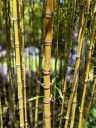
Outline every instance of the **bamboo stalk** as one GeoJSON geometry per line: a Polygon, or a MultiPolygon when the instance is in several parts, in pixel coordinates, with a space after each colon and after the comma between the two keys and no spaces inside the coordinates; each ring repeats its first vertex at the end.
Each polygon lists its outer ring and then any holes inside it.
{"type": "Polygon", "coordinates": [[[16,59],[16,65],[17,79],[18,93],[19,107],[19,111],[20,125],[21,128],[24,128],[24,113],[23,108],[24,110],[23,101],[23,94],[22,90],[23,88],[22,79],[21,72],[22,74],[21,70],[21,66],[20,55],[20,41],[19,32],[19,28],[18,13],[18,0],[13,0],[13,5],[14,9],[13,7],[13,13],[14,27],[15,41],[15,45],[16,59]]]}
{"type": "MultiPolygon", "coordinates": [[[[83,42],[84,34],[86,26],[88,14],[89,14],[90,2],[90,0],[87,0],[86,7],[86,14],[84,19],[84,14],[83,10],[80,19],[81,17],[80,21],[81,19],[81,25],[78,36],[78,43],[77,54],[75,66],[74,75],[73,76],[72,89],[69,100],[68,105],[66,116],[66,119],[64,127],[65,128],[69,127],[68,126],[68,122],[71,109],[72,102],[73,100],[74,94],[76,90],[77,86],[78,73],[80,62],[80,58],[81,50],[83,42]]],[[[82,1],[82,6],[84,4],[82,1]]]]}
{"type": "Polygon", "coordinates": [[[5,22],[5,34],[6,40],[7,54],[7,59],[8,73],[8,79],[9,85],[8,86],[8,90],[9,94],[8,92],[9,96],[9,106],[10,116],[10,120],[11,122],[10,127],[13,127],[14,121],[14,110],[13,95],[13,86],[12,79],[11,74],[12,76],[11,67],[11,59],[10,55],[11,51],[10,48],[11,50],[10,39],[10,2],[8,1],[4,1],[4,16],[5,20],[4,18],[5,22]]]}
{"type": "MultiPolygon", "coordinates": [[[[57,69],[58,55],[58,50],[59,36],[59,30],[60,20],[59,22],[60,18],[59,20],[60,16],[59,18],[60,14],[60,4],[58,4],[57,9],[57,16],[56,14],[57,18],[56,16],[57,20],[57,25],[56,23],[57,26],[57,32],[56,37],[57,35],[56,42],[56,52],[55,65],[55,75],[56,79],[55,77],[55,82],[53,86],[53,105],[52,110],[53,108],[52,113],[52,128],[55,128],[56,120],[55,121],[56,117],[56,85],[57,73],[57,69]]],[[[55,5],[56,7],[55,2],[55,0],[54,1],[53,5],[54,3],[54,11],[55,9],[55,5]]],[[[56,21],[52,21],[54,22],[56,21]]],[[[55,19],[55,18],[54,17],[54,19],[55,19]]],[[[54,25],[53,24],[53,26],[54,26],[54,25]]],[[[54,28],[55,30],[55,27],[54,28]]],[[[55,23],[54,23],[54,24],[55,24],[55,23]]]]}
{"type": "Polygon", "coordinates": [[[51,116],[50,103],[50,99],[51,101],[50,96],[50,67],[51,51],[52,35],[52,19],[53,9],[52,11],[53,5],[53,1],[51,0],[47,0],[46,5],[46,12],[44,20],[45,32],[45,38],[44,45],[45,53],[44,68],[43,72],[44,76],[44,127],[47,128],[51,128],[51,119],[50,114],[51,116]]]}
{"type": "MultiPolygon", "coordinates": [[[[7,107],[8,103],[6,93],[6,88],[4,78],[3,80],[3,88],[4,98],[5,104],[7,107]]],[[[3,10],[0,10],[1,15],[3,18],[4,19],[5,13],[4,15],[3,6],[3,2],[1,0],[0,4],[0,8],[3,10]]],[[[4,29],[2,29],[2,33],[5,35],[5,20],[3,20],[1,21],[3,22],[2,25],[3,27],[1,28],[4,28],[4,29]]],[[[2,55],[3,60],[2,61],[2,76],[4,77],[4,59],[2,55]]],[[[6,38],[4,38],[3,42],[6,42],[6,38]]]]}
{"type": "MultiPolygon", "coordinates": [[[[32,1],[30,0],[29,5],[30,3],[29,8],[29,17],[30,15],[29,20],[29,24],[31,29],[31,33],[32,33],[33,25],[32,27],[33,23],[32,20],[33,22],[33,9],[34,5],[32,1]]],[[[30,60],[31,58],[29,53],[29,96],[32,97],[32,82],[31,69],[31,61],[30,60]]],[[[33,101],[29,102],[29,109],[30,115],[29,113],[30,121],[31,125],[33,126],[33,114],[32,109],[33,107],[32,102],[33,101]]],[[[31,41],[30,45],[31,47],[31,43],[33,42],[33,36],[34,35],[30,34],[30,43],[31,41]]],[[[33,67],[33,62],[32,65],[33,67]]],[[[33,61],[33,58],[32,59],[33,61]]]]}
{"type": "Polygon", "coordinates": [[[73,100],[72,107],[71,119],[70,128],[74,128],[75,118],[75,114],[77,103],[77,92],[75,92],[73,100]]]}
{"type": "Polygon", "coordinates": [[[81,103],[80,107],[80,111],[78,112],[80,112],[79,117],[79,121],[78,128],[81,128],[82,126],[83,113],[84,105],[85,98],[87,86],[88,76],[89,76],[90,64],[92,51],[92,47],[94,39],[95,28],[96,22],[96,13],[95,15],[96,11],[96,5],[95,3],[94,12],[94,17],[93,21],[92,30],[90,37],[90,45],[88,51],[87,64],[86,66],[85,79],[83,91],[81,103]]]}
{"type": "Polygon", "coordinates": [[[60,114],[61,118],[60,119],[60,123],[59,127],[61,128],[62,126],[62,120],[64,108],[64,103],[66,91],[67,84],[66,86],[67,82],[66,84],[67,81],[66,81],[68,69],[68,65],[69,57],[71,49],[72,44],[72,40],[74,25],[74,17],[76,2],[76,0],[74,0],[74,2],[73,0],[71,4],[70,2],[70,7],[72,7],[71,14],[69,15],[70,19],[70,22],[69,20],[66,22],[69,22],[68,29],[68,37],[67,41],[68,39],[68,44],[66,52],[67,54],[67,56],[64,56],[64,61],[65,65],[64,63],[64,69],[63,74],[64,72],[63,77],[63,82],[62,80],[63,86],[62,97],[63,97],[61,105],[61,109],[60,114]]]}
{"type": "MultiPolygon", "coordinates": [[[[39,113],[38,113],[39,112],[39,99],[36,99],[36,101],[35,101],[35,119],[34,119],[34,128],[38,128],[38,115],[39,113]]],[[[35,24],[34,24],[34,21],[35,21],[35,11],[33,10],[33,15],[34,15],[34,18],[33,18],[33,42],[35,42],[35,38],[34,37],[35,37],[35,34],[34,33],[35,33],[35,24]]],[[[35,69],[36,69],[37,80],[39,78],[39,69],[37,68],[37,58],[35,54],[35,69]]],[[[40,85],[36,84],[36,97],[39,96],[39,93],[40,93],[40,85]]],[[[38,4],[34,2],[34,7],[35,7],[35,4],[38,4]]],[[[37,35],[37,36],[39,36],[37,35]]],[[[39,6],[39,5],[38,5],[39,6]]],[[[33,9],[34,9],[34,8],[33,9]]],[[[39,22],[39,21],[38,21],[39,22]]]]}
{"type": "Polygon", "coordinates": [[[25,71],[25,61],[24,52],[25,38],[25,28],[24,24],[25,26],[24,17],[24,0],[21,0],[20,3],[21,19],[20,24],[21,22],[20,26],[21,24],[21,58],[22,72],[22,76],[23,88],[24,102],[24,115],[25,119],[24,117],[25,121],[25,128],[27,128],[27,102],[26,98],[27,100],[26,95],[26,84],[25,71]]]}
{"type": "Polygon", "coordinates": [[[89,114],[91,108],[92,100],[93,99],[96,87],[96,78],[95,76],[94,82],[92,87],[91,96],[89,100],[88,105],[86,112],[86,117],[85,118],[87,122],[89,114]]]}
{"type": "MultiPolygon", "coordinates": [[[[1,94],[0,97],[0,128],[3,128],[3,118],[2,109],[1,98],[1,94]]],[[[0,91],[0,93],[1,93],[1,92],[0,91]]]]}

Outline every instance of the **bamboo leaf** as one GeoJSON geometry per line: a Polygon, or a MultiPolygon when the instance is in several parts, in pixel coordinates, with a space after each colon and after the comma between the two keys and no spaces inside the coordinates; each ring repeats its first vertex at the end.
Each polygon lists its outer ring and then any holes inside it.
{"type": "Polygon", "coordinates": [[[59,94],[60,98],[64,99],[63,98],[62,93],[60,89],[59,88],[55,86],[55,87],[59,94]]]}
{"type": "Polygon", "coordinates": [[[41,98],[45,97],[43,96],[37,96],[32,98],[31,98],[27,100],[28,102],[41,98]]]}

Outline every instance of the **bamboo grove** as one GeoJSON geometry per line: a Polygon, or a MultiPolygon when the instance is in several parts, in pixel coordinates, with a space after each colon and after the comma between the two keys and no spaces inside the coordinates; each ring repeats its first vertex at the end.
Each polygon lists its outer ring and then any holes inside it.
{"type": "Polygon", "coordinates": [[[0,0],[0,128],[96,128],[96,0],[32,0],[0,0]]]}

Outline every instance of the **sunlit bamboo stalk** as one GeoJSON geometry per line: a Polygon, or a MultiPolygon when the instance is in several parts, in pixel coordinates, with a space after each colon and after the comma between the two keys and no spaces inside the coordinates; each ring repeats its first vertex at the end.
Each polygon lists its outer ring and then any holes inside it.
{"type": "Polygon", "coordinates": [[[16,59],[16,65],[17,79],[18,93],[19,107],[19,114],[20,124],[20,128],[24,128],[24,112],[23,109],[24,111],[23,98],[23,91],[22,93],[23,88],[22,79],[21,72],[22,74],[21,67],[20,52],[20,42],[19,31],[19,27],[18,12],[18,0],[13,0],[13,8],[14,6],[13,11],[13,15],[14,27],[15,41],[15,45],[16,59]]]}
{"type": "Polygon", "coordinates": [[[25,38],[25,29],[24,16],[24,0],[20,0],[20,5],[19,3],[21,15],[20,25],[21,29],[21,58],[22,72],[22,76],[23,88],[24,102],[24,115],[25,119],[24,117],[25,123],[25,128],[27,128],[27,102],[26,98],[27,100],[26,93],[26,84],[25,71],[25,61],[24,52],[25,38]]]}
{"type": "Polygon", "coordinates": [[[52,23],[53,9],[52,11],[53,7],[53,1],[51,0],[47,0],[46,3],[46,11],[44,21],[45,33],[44,48],[45,50],[44,57],[45,55],[44,66],[43,72],[44,76],[44,127],[47,128],[51,128],[51,116],[50,118],[51,114],[50,105],[50,99],[51,101],[50,96],[50,67],[51,51],[52,35],[52,23]]]}

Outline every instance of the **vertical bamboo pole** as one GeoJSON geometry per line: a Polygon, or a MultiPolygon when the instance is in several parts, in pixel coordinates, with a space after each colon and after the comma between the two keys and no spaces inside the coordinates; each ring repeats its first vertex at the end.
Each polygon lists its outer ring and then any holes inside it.
{"type": "Polygon", "coordinates": [[[15,45],[16,59],[16,65],[17,79],[18,93],[19,107],[19,112],[20,124],[20,128],[24,128],[24,113],[23,108],[24,110],[23,101],[23,94],[22,89],[23,91],[22,83],[21,72],[22,74],[21,70],[21,66],[20,55],[20,43],[19,30],[19,26],[18,11],[18,0],[13,0],[13,5],[14,9],[13,7],[13,13],[14,27],[15,41],[15,45]]]}
{"type": "MultiPolygon", "coordinates": [[[[56,11],[57,15],[56,14],[57,18],[57,25],[56,23],[57,27],[57,31],[55,32],[57,32],[56,37],[57,35],[56,40],[56,52],[55,65],[55,82],[53,86],[53,101],[52,114],[52,128],[55,128],[56,120],[55,121],[56,115],[56,87],[57,73],[57,68],[58,54],[58,49],[59,37],[59,33],[60,19],[60,4],[58,4],[57,7],[57,13],[56,11]]],[[[52,2],[54,2],[53,5],[54,3],[54,8],[55,8],[56,4],[55,6],[55,0],[52,2]]],[[[55,28],[54,26],[56,25],[54,25],[52,26],[55,28]]],[[[54,24],[54,20],[53,23],[54,24]]],[[[55,19],[55,18],[54,17],[54,19],[55,19]]],[[[53,29],[53,31],[54,31],[54,30],[53,29]]],[[[55,10],[55,9],[54,9],[54,10],[55,10]]]]}
{"type": "MultiPolygon", "coordinates": [[[[2,90],[4,88],[5,91],[5,85],[4,85],[4,71],[3,71],[3,63],[4,61],[3,60],[5,59],[3,58],[3,55],[2,58],[4,59],[2,60],[2,77],[3,77],[3,79],[2,82],[0,83],[0,87],[2,86],[2,89],[0,89],[0,128],[3,128],[3,110],[2,110],[3,105],[2,105],[1,98],[2,97],[2,90]],[[4,86],[4,87],[3,87],[4,86]]],[[[3,17],[3,15],[2,15],[2,1],[0,0],[0,16],[2,16],[3,17]]],[[[4,91],[4,100],[5,100],[5,106],[7,102],[6,95],[4,91]]],[[[0,26],[3,20],[1,20],[0,26]]],[[[0,38],[1,38],[1,34],[0,34],[0,38]]],[[[2,29],[2,32],[4,34],[2,29]]],[[[2,28],[4,28],[2,27],[2,28]]],[[[3,24],[2,24],[3,25],[3,24]]]]}
{"type": "Polygon", "coordinates": [[[51,101],[50,96],[50,67],[51,51],[52,35],[52,23],[53,9],[52,11],[53,1],[51,0],[47,0],[46,5],[46,11],[44,20],[45,32],[45,39],[44,44],[45,54],[44,67],[43,71],[44,77],[44,128],[51,128],[51,119],[50,114],[51,116],[50,103],[50,99],[51,101]]]}
{"type": "Polygon", "coordinates": [[[72,105],[72,109],[71,118],[70,128],[74,128],[75,118],[75,113],[77,102],[77,92],[76,90],[74,97],[72,105]]]}
{"type": "Polygon", "coordinates": [[[7,59],[8,73],[7,71],[8,75],[8,84],[9,82],[8,87],[9,101],[9,106],[10,118],[11,124],[10,122],[10,127],[13,127],[14,121],[14,115],[13,117],[14,113],[14,109],[13,98],[13,86],[12,79],[11,74],[12,76],[11,67],[11,59],[10,55],[11,51],[10,36],[10,2],[7,0],[5,1],[4,2],[4,13],[5,27],[5,33],[6,43],[7,51],[6,49],[7,53],[7,59]]]}
{"type": "Polygon", "coordinates": [[[80,108],[79,121],[78,128],[81,128],[82,126],[83,113],[84,105],[85,98],[87,86],[88,76],[89,76],[90,64],[92,51],[92,47],[94,39],[94,35],[96,27],[96,4],[95,2],[94,12],[94,16],[93,20],[92,31],[90,37],[90,45],[88,51],[87,63],[86,67],[85,78],[83,91],[81,103],[80,108]]]}
{"type": "MultiPolygon", "coordinates": [[[[39,67],[37,73],[38,77],[37,75],[37,79],[41,80],[42,72],[41,73],[42,65],[42,42],[43,34],[43,30],[42,26],[43,28],[43,23],[41,23],[41,30],[42,28],[41,32],[42,31],[41,35],[41,39],[39,43],[39,67]]],[[[37,98],[35,104],[35,123],[34,121],[35,125],[34,123],[34,128],[38,128],[38,124],[39,110],[39,99],[37,98]]],[[[36,97],[38,97],[40,94],[40,86],[37,82],[36,89],[36,97]]],[[[36,67],[36,69],[37,69],[37,68],[36,67]]]]}
{"type": "MultiPolygon", "coordinates": [[[[0,128],[3,128],[3,115],[2,114],[1,94],[0,94],[0,128]]],[[[0,92],[1,93],[1,92],[0,92]]]]}
{"type": "MultiPolygon", "coordinates": [[[[68,122],[71,109],[71,107],[74,95],[75,92],[77,87],[78,73],[80,62],[80,58],[81,50],[83,42],[84,34],[86,26],[88,14],[89,14],[90,2],[90,0],[87,0],[86,5],[86,10],[85,19],[84,16],[84,12],[82,12],[81,17],[80,21],[81,19],[81,24],[80,22],[81,26],[79,30],[78,39],[78,41],[77,54],[75,66],[74,75],[73,76],[72,89],[69,100],[68,105],[66,116],[66,119],[64,127],[65,128],[69,127],[68,126],[68,122]]],[[[81,3],[83,8],[84,8],[83,4],[85,4],[83,2],[81,3]]]]}
{"type": "Polygon", "coordinates": [[[93,99],[96,87],[96,75],[94,81],[92,88],[91,95],[91,96],[89,100],[88,105],[86,112],[86,117],[85,118],[87,122],[89,114],[91,108],[92,100],[93,99]]]}
{"type": "Polygon", "coordinates": [[[20,23],[21,27],[21,58],[22,62],[21,60],[22,70],[22,78],[23,88],[24,102],[24,116],[25,118],[24,117],[25,121],[25,128],[27,128],[27,108],[26,95],[26,85],[25,72],[25,62],[24,51],[25,37],[25,28],[24,24],[25,26],[24,19],[24,0],[22,0],[20,1],[20,5],[21,19],[20,23]]]}
{"type": "MultiPolygon", "coordinates": [[[[8,104],[6,93],[6,88],[4,78],[3,81],[3,89],[4,95],[5,105],[9,105],[8,104]]],[[[1,10],[0,11],[1,15],[3,18],[4,19],[5,16],[3,8],[4,6],[3,7],[3,2],[1,0],[0,4],[0,8],[1,10]]],[[[6,20],[2,20],[2,33],[5,35],[5,21],[6,20]],[[3,28],[4,28],[4,29],[3,30],[3,28]]],[[[3,57],[2,64],[2,76],[4,76],[4,60],[3,62],[4,58],[3,57]]],[[[6,42],[6,38],[4,38],[3,42],[6,42]]],[[[6,37],[7,36],[5,36],[5,37],[6,37]]]]}
{"type": "MultiPolygon", "coordinates": [[[[33,6],[33,1],[30,0],[29,5],[29,23],[31,32],[32,34],[33,25],[32,27],[33,23],[32,20],[33,22],[33,10],[34,4],[33,6]]],[[[29,96],[32,97],[32,79],[31,70],[30,72],[31,68],[31,61],[30,60],[31,58],[29,53],[29,66],[28,64],[29,68],[29,96]]],[[[33,126],[33,114],[32,107],[33,109],[32,101],[30,101],[29,104],[29,112],[30,112],[29,116],[31,125],[33,126]]],[[[31,45],[31,44],[33,40],[33,36],[34,35],[30,34],[30,47],[31,45]]],[[[28,50],[28,52],[29,52],[29,51],[28,50]]]]}
{"type": "Polygon", "coordinates": [[[67,54],[67,56],[64,56],[64,64],[65,62],[64,66],[63,77],[62,81],[63,87],[62,95],[63,97],[61,105],[60,117],[61,115],[59,127],[62,128],[62,120],[64,108],[64,104],[65,98],[66,89],[67,85],[66,86],[67,82],[66,84],[67,81],[66,80],[67,76],[68,66],[69,57],[71,49],[72,43],[72,34],[73,36],[72,32],[73,34],[74,24],[74,17],[76,2],[76,0],[72,1],[72,3],[70,5],[72,8],[70,16],[71,14],[70,18],[70,21],[67,22],[69,22],[68,29],[69,27],[68,32],[68,40],[67,38],[68,42],[68,47],[66,52],[67,54]]]}

